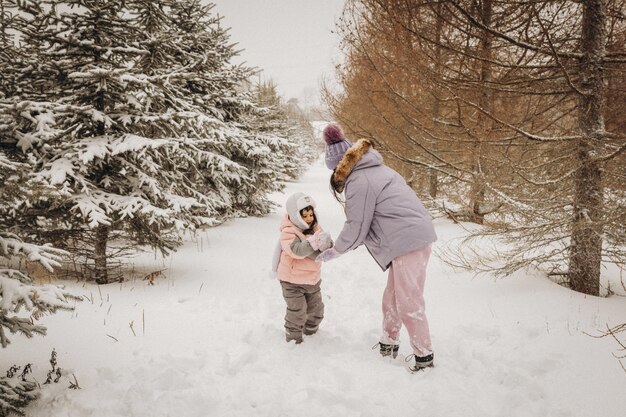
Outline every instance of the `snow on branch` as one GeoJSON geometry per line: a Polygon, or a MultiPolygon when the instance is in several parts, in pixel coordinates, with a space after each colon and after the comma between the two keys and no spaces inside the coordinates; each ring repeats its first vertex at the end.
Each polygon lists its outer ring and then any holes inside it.
{"type": "Polygon", "coordinates": [[[171,145],[177,142],[175,139],[154,139],[131,134],[127,134],[111,142],[111,154],[116,155],[131,151],[138,151],[146,148],[155,149],[164,146],[171,145]]]}
{"type": "Polygon", "coordinates": [[[53,266],[60,266],[60,261],[63,255],[68,253],[60,249],[54,248],[49,245],[38,245],[26,243],[13,234],[5,232],[0,232],[0,256],[7,258],[14,256],[24,257],[32,262],[38,262],[48,270],[52,271],[53,266]]]}
{"type": "MultiPolygon", "coordinates": [[[[30,338],[36,333],[45,335],[46,327],[33,324],[31,317],[8,316],[9,313],[17,313],[22,309],[31,312],[31,316],[36,319],[47,313],[53,313],[59,309],[72,310],[69,300],[78,298],[58,287],[53,285],[38,286],[31,284],[31,279],[20,271],[6,268],[0,270],[0,344],[4,347],[8,346],[9,340],[5,334],[4,327],[12,333],[20,333],[30,338]]],[[[67,252],[45,245],[38,245],[26,243],[13,234],[5,232],[0,232],[0,257],[8,259],[15,256],[25,258],[33,262],[37,262],[50,271],[53,266],[60,266],[61,257],[67,252]]]]}
{"type": "Polygon", "coordinates": [[[22,308],[31,313],[32,318],[36,319],[45,314],[53,313],[60,309],[67,310],[73,309],[68,300],[78,298],[54,285],[37,286],[23,283],[11,278],[0,270],[0,343],[4,348],[10,342],[5,333],[4,328],[8,329],[11,333],[20,333],[30,338],[36,333],[45,335],[47,329],[43,326],[34,324],[30,317],[9,316],[8,313],[18,313],[22,308]]]}
{"type": "Polygon", "coordinates": [[[18,312],[24,307],[28,312],[38,308],[41,313],[46,312],[53,312],[59,309],[70,309],[67,296],[72,296],[58,287],[53,285],[37,286],[20,282],[0,272],[0,311],[4,312],[18,312]]]}
{"type": "Polygon", "coordinates": [[[27,165],[18,162],[12,161],[5,156],[4,154],[0,154],[0,168],[12,171],[16,171],[23,167],[27,165]]]}
{"type": "Polygon", "coordinates": [[[37,180],[48,180],[51,185],[57,185],[62,184],[66,181],[67,177],[74,177],[75,168],[72,162],[65,158],[61,157],[47,164],[49,168],[43,170],[36,175],[37,180]]]}
{"type": "Polygon", "coordinates": [[[43,143],[48,142],[67,134],[68,130],[56,128],[56,118],[65,114],[82,114],[90,111],[89,106],[78,106],[42,101],[22,100],[18,101],[0,102],[0,131],[6,134],[4,140],[8,138],[17,143],[18,147],[25,151],[43,143]]]}

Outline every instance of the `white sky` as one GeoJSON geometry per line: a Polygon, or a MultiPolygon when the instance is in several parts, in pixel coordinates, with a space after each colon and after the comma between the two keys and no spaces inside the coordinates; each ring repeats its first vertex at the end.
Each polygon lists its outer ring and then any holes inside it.
{"type": "Polygon", "coordinates": [[[266,79],[271,78],[278,86],[279,92],[285,100],[295,97],[304,105],[313,104],[319,102],[319,88],[322,77],[334,79],[334,65],[340,58],[338,47],[339,39],[336,34],[331,33],[343,7],[344,0],[204,0],[215,4],[213,11],[223,16],[223,25],[230,28],[231,41],[238,44],[236,48],[241,50],[240,57],[246,64],[263,70],[262,77],[266,79]]]}

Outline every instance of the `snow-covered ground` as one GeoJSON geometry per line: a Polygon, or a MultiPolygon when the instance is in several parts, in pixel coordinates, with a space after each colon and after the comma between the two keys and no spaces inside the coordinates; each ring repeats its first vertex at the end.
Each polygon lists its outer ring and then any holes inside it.
{"type": "MultiPolygon", "coordinates": [[[[626,320],[626,297],[594,298],[570,291],[536,274],[521,274],[500,280],[452,271],[435,257],[431,258],[427,277],[426,299],[436,358],[436,368],[410,375],[402,356],[411,353],[406,343],[400,347],[401,356],[395,360],[380,357],[371,347],[378,341],[381,321],[380,301],[386,278],[363,247],[327,264],[322,268],[325,319],[318,334],[307,337],[302,345],[286,344],[283,334],[284,305],[279,284],[268,277],[282,207],[268,217],[239,219],[201,233],[166,260],[148,254],[135,260],[137,276],[166,268],[153,284],[141,279],[103,286],[70,282],[69,289],[92,300],[78,303],[74,312],[60,312],[41,321],[49,327],[48,336],[30,341],[13,334],[11,346],[0,351],[0,370],[32,361],[36,379],[44,381],[51,350],[56,348],[59,366],[77,378],[81,390],[68,390],[69,378],[45,388],[42,398],[27,409],[29,417],[72,416],[132,417],[259,416],[395,416],[478,416],[583,416],[622,417],[626,409],[626,374],[613,354],[618,352],[618,344],[609,338],[596,339],[589,336],[626,320]]],[[[320,159],[299,181],[273,197],[282,204],[291,192],[308,192],[318,203],[318,213],[322,226],[336,236],[343,222],[342,208],[331,197],[327,183],[329,173],[320,159]]],[[[465,232],[458,226],[440,218],[435,222],[441,244],[465,232]]]]}

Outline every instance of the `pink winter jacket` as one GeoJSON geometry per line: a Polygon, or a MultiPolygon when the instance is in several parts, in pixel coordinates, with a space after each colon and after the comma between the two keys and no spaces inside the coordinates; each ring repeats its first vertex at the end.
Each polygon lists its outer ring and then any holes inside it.
{"type": "MultiPolygon", "coordinates": [[[[307,257],[299,256],[292,252],[291,247],[293,240],[297,237],[304,241],[307,237],[290,221],[288,215],[285,214],[280,225],[280,241],[281,251],[277,274],[279,280],[297,284],[315,285],[320,279],[321,263],[313,260],[307,257]]],[[[315,225],[314,231],[321,230],[320,225],[315,225]]]]}

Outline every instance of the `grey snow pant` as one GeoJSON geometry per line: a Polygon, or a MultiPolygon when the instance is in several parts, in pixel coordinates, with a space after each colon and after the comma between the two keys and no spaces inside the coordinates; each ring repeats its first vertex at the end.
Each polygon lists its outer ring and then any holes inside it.
{"type": "Polygon", "coordinates": [[[301,341],[303,332],[310,335],[317,331],[324,316],[324,306],[321,293],[321,280],[314,285],[297,284],[281,281],[282,293],[287,305],[285,320],[286,339],[288,342],[292,340],[301,341]]]}

